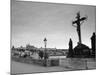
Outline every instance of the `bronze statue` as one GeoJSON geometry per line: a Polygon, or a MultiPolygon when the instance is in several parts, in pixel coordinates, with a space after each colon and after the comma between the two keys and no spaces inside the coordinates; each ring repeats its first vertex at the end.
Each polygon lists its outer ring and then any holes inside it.
{"type": "Polygon", "coordinates": [[[86,21],[87,17],[84,17],[80,18],[80,12],[78,12],[76,18],[78,20],[73,21],[72,24],[73,26],[77,28],[78,38],[79,36],[79,42],[77,42],[81,44],[82,43],[81,38],[81,26],[80,28],[81,25],[84,21],[85,19],[86,21]],[[75,25],[76,23],[76,27],[75,25]]]}

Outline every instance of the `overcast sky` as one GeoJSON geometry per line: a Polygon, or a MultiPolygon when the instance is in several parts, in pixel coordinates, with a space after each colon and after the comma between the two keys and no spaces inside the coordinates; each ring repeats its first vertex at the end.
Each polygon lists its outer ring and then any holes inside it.
{"type": "Polygon", "coordinates": [[[19,1],[15,1],[13,0],[11,4],[11,20],[12,32],[11,30],[12,38],[12,45],[16,46],[17,47],[23,45],[21,46],[25,46],[27,44],[31,44],[37,47],[44,47],[44,44],[43,40],[46,36],[47,40],[47,47],[52,48],[61,48],[65,49],[68,48],[69,39],[72,38],[73,44],[75,47],[77,44],[78,40],[78,36],[76,30],[76,28],[72,26],[72,21],[75,20],[76,14],[79,10],[80,12],[82,17],[87,15],[88,16],[88,20],[84,22],[81,26],[82,39],[82,43],[83,43],[91,47],[91,43],[90,38],[91,37],[93,32],[95,32],[95,6],[91,6],[75,5],[64,4],[48,3],[37,2],[19,1]]]}

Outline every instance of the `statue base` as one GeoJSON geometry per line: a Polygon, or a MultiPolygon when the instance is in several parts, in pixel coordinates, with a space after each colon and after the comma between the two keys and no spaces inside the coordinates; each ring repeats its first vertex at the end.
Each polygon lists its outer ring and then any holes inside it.
{"type": "Polygon", "coordinates": [[[84,44],[80,43],[78,43],[76,47],[73,49],[74,51],[73,57],[82,58],[90,58],[91,56],[91,52],[89,47],[84,44]]]}

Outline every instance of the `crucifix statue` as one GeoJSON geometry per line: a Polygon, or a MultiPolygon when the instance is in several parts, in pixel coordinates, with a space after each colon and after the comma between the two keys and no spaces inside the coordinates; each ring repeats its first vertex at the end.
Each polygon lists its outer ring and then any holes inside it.
{"type": "Polygon", "coordinates": [[[76,18],[76,20],[72,22],[72,25],[77,28],[78,38],[79,36],[79,42],[77,42],[81,44],[82,43],[81,38],[81,26],[80,28],[81,25],[84,21],[85,19],[86,21],[87,17],[84,17],[80,18],[80,12],[78,12],[76,18]]]}

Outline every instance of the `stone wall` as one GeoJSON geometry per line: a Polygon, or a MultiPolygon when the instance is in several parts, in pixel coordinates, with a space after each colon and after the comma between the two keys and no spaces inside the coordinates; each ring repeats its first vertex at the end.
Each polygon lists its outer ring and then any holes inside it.
{"type": "Polygon", "coordinates": [[[89,59],[91,58],[86,59],[82,58],[69,58],[65,59],[60,59],[59,64],[59,66],[72,68],[73,69],[86,69],[86,67],[90,68],[93,69],[91,68],[96,68],[96,64],[94,59],[89,59]],[[90,65],[90,63],[91,63],[91,64],[90,65]]]}
{"type": "Polygon", "coordinates": [[[28,58],[24,58],[20,57],[22,58],[16,57],[12,57],[12,60],[23,63],[34,64],[36,64],[42,66],[49,66],[47,67],[54,66],[59,66],[59,59],[46,59],[48,60],[40,59],[36,59],[28,58]]]}

